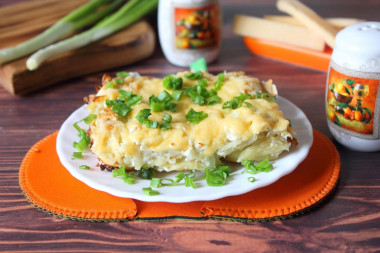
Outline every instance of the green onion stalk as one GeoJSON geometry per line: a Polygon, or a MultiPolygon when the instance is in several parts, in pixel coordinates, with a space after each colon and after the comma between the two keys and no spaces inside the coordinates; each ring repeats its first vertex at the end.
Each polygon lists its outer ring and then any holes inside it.
{"type": "Polygon", "coordinates": [[[36,52],[27,61],[27,68],[30,70],[34,70],[38,68],[42,62],[56,56],[68,51],[83,47],[89,44],[102,39],[128,26],[147,14],[157,7],[158,3],[158,0],[131,0],[127,3],[115,13],[108,16],[101,20],[100,22],[90,29],[86,31],[74,36],[51,45],[36,52]]]}
{"type": "Polygon", "coordinates": [[[14,60],[32,53],[58,40],[59,39],[87,26],[91,25],[95,23],[112,12],[122,4],[125,0],[92,0],[76,9],[58,21],[53,25],[42,33],[14,47],[7,48],[0,50],[0,65],[7,62],[14,60]]]}

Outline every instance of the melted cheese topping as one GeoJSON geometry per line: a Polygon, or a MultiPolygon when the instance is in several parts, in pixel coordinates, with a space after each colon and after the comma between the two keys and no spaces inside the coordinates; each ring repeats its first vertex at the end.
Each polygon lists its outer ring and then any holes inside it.
{"type": "MultiPolygon", "coordinates": [[[[137,156],[142,149],[158,153],[171,152],[184,153],[194,149],[197,157],[206,157],[225,156],[237,150],[224,148],[230,143],[240,144],[254,141],[261,134],[265,132],[265,136],[277,135],[285,139],[290,136],[289,121],[285,119],[277,104],[263,99],[256,98],[256,92],[265,92],[275,95],[276,90],[271,81],[261,84],[258,79],[245,76],[242,72],[226,73],[222,88],[217,94],[222,100],[220,104],[202,106],[194,103],[191,98],[184,93],[179,101],[175,101],[178,105],[177,112],[164,111],[160,112],[152,112],[148,119],[161,122],[164,114],[168,113],[172,116],[171,129],[165,130],[148,128],[140,123],[135,117],[143,109],[149,108],[149,98],[152,94],[156,96],[164,90],[161,79],[129,76],[124,80],[124,84],[111,88],[102,87],[95,96],[90,96],[90,102],[87,108],[91,114],[98,114],[97,118],[91,125],[91,137],[93,141],[92,150],[104,162],[110,165],[129,165],[125,155],[137,156]],[[119,98],[121,89],[143,96],[141,103],[130,107],[134,110],[124,118],[120,118],[105,105],[105,99],[114,99],[119,98]],[[250,93],[255,98],[244,100],[253,105],[249,108],[245,105],[236,109],[222,109],[222,104],[241,94],[250,93]],[[198,112],[203,111],[209,116],[197,124],[190,123],[185,116],[191,108],[198,112]]],[[[185,72],[176,74],[183,78],[183,87],[191,87],[198,84],[196,80],[190,80],[184,77],[185,72]]],[[[204,72],[204,76],[208,81],[207,90],[214,88],[214,83],[218,77],[204,72]]]]}

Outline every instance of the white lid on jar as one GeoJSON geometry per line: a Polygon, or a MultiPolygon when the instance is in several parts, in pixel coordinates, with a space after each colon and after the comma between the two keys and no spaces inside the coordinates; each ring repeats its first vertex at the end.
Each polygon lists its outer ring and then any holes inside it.
{"type": "Polygon", "coordinates": [[[335,47],[332,56],[332,60],[337,64],[352,70],[367,72],[371,72],[380,73],[380,22],[363,22],[346,27],[337,34],[335,41],[335,47]]]}

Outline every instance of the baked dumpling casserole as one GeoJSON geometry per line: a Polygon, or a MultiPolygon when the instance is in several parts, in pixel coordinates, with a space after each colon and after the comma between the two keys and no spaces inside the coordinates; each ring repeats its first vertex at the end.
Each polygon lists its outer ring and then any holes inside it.
{"type": "Polygon", "coordinates": [[[167,76],[162,79],[143,76],[133,73],[124,73],[113,79],[106,74],[103,78],[102,85],[96,95],[89,95],[87,109],[90,114],[96,115],[96,119],[90,124],[88,133],[91,139],[91,150],[104,165],[117,168],[123,166],[130,169],[140,170],[145,165],[158,171],[172,171],[203,170],[207,167],[214,167],[221,164],[223,160],[238,162],[245,160],[260,161],[267,157],[272,160],[277,158],[283,151],[288,151],[292,144],[296,143],[294,133],[275,100],[277,92],[271,80],[262,82],[241,72],[227,72],[216,75],[203,72],[183,72],[167,76]]]}

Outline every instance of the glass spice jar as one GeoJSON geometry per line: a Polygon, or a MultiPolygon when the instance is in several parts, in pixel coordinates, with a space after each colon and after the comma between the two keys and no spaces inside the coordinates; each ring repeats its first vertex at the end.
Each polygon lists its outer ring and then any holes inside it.
{"type": "Polygon", "coordinates": [[[168,61],[173,64],[178,66],[187,67],[196,60],[203,57],[208,64],[216,59],[220,50],[221,42],[221,11],[219,1],[215,0],[160,0],[158,10],[158,27],[160,44],[164,54],[168,61]]]}
{"type": "Polygon", "coordinates": [[[326,97],[326,109],[328,126],[335,139],[343,145],[351,149],[359,151],[380,151],[380,38],[380,22],[365,22],[352,25],[339,32],[336,37],[335,46],[331,59],[327,80],[326,97]]]}

